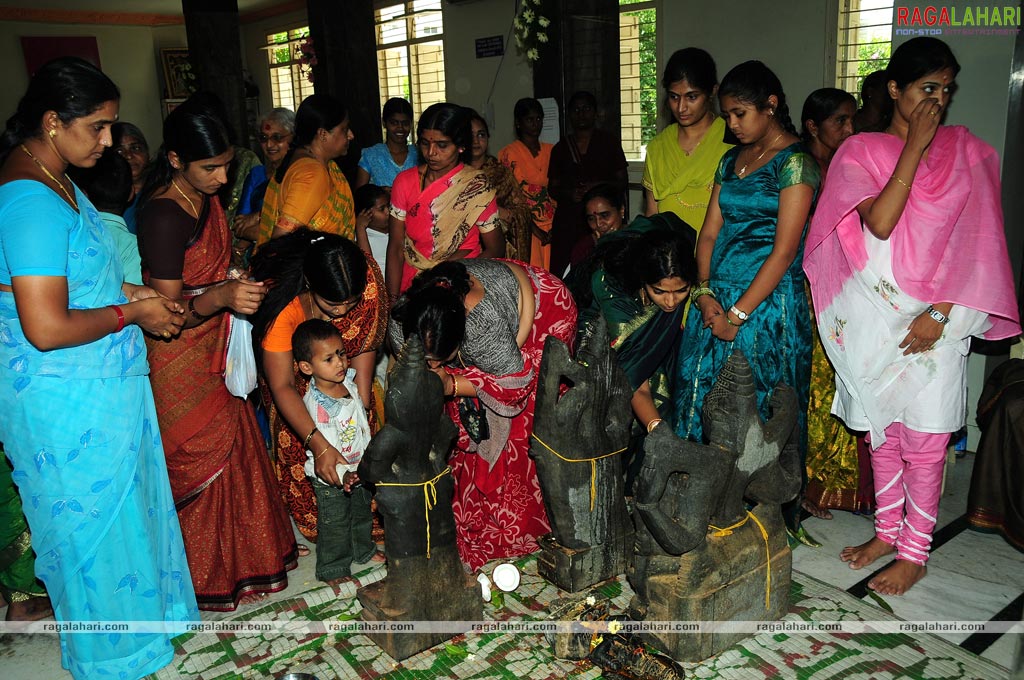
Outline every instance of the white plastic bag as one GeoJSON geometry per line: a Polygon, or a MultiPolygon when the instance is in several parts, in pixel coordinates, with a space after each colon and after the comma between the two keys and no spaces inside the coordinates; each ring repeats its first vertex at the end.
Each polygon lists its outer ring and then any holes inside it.
{"type": "Polygon", "coordinates": [[[233,395],[244,399],[254,390],[257,384],[257,372],[252,343],[252,325],[245,316],[240,316],[232,313],[229,320],[230,326],[226,351],[226,358],[224,376],[225,384],[229,392],[233,395]]]}

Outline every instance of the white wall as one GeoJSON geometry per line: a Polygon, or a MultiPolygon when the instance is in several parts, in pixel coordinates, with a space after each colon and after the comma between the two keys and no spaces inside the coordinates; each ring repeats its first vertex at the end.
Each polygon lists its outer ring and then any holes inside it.
{"type": "Polygon", "coordinates": [[[763,61],[780,78],[795,124],[804,98],[814,90],[830,84],[825,82],[826,29],[836,20],[828,17],[827,4],[821,0],[792,0],[770,3],[759,0],[733,0],[721,3],[710,3],[693,0],[667,0],[662,3],[658,28],[661,38],[662,53],[659,63],[662,67],[673,51],[686,47],[699,47],[709,52],[716,61],[719,80],[734,66],[751,59],[763,61]]]}
{"type": "Polygon", "coordinates": [[[28,84],[20,40],[21,36],[96,36],[102,69],[118,86],[122,93],[120,119],[135,123],[142,129],[153,149],[160,143],[162,126],[159,53],[155,39],[156,33],[163,46],[183,46],[185,42],[183,25],[157,29],[141,26],[82,25],[23,22],[0,22],[0,64],[4,64],[4,87],[0,89],[0,120],[4,120],[13,113],[28,84]]]}
{"type": "Polygon", "coordinates": [[[499,149],[514,140],[513,107],[518,98],[533,96],[532,70],[525,59],[518,55],[514,40],[509,34],[517,3],[513,0],[481,0],[459,5],[443,4],[446,91],[448,101],[474,108],[488,120],[491,133],[489,151],[496,155],[499,149]],[[475,53],[475,39],[501,34],[505,40],[505,56],[477,59],[475,53]]]}

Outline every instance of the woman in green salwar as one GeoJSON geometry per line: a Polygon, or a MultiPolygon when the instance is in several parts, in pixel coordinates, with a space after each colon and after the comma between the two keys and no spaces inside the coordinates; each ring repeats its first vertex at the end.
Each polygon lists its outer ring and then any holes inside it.
{"type": "Polygon", "coordinates": [[[619,365],[626,375],[633,393],[631,404],[638,425],[627,458],[627,494],[642,461],[643,436],[665,421],[675,422],[672,384],[689,290],[697,281],[697,267],[693,256],[696,232],[672,212],[647,217],[638,217],[626,228],[601,237],[591,256],[577,271],[579,285],[571,286],[580,311],[579,332],[585,335],[603,318],[619,365]]]}
{"type": "MultiPolygon", "coordinates": [[[[821,519],[832,519],[830,508],[871,514],[874,507],[874,492],[869,455],[862,436],[852,432],[831,412],[835,389],[835,373],[819,338],[816,325],[812,323],[812,361],[807,422],[807,485],[804,491],[802,505],[804,510],[821,519]]],[[[849,94],[836,88],[822,88],[811,93],[804,102],[801,116],[803,141],[807,151],[818,164],[823,183],[832,158],[842,143],[853,134],[853,120],[856,110],[856,100],[849,94]]]]}

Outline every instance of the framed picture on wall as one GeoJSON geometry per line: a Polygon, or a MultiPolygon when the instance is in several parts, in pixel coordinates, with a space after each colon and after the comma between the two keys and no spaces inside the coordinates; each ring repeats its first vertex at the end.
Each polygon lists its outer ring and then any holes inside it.
{"type": "Polygon", "coordinates": [[[178,106],[186,100],[183,98],[176,98],[174,99],[166,99],[162,100],[163,108],[162,114],[164,119],[178,106]]]}
{"type": "Polygon", "coordinates": [[[189,60],[189,51],[185,48],[164,48],[161,53],[164,79],[167,99],[183,99],[188,97],[195,88],[196,78],[189,60]]]}

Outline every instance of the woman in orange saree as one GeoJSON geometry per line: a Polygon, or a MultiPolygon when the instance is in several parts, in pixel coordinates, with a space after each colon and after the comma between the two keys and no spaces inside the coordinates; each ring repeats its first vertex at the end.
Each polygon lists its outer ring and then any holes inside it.
{"type": "Polygon", "coordinates": [[[215,193],[226,181],[226,170],[234,155],[220,120],[188,101],[169,115],[164,124],[165,154],[158,160],[142,198],[140,240],[146,279],[152,287],[167,297],[187,299],[186,325],[177,339],[164,341],[147,338],[152,382],[171,484],[199,606],[206,610],[229,611],[245,600],[256,600],[287,587],[286,572],[296,564],[296,544],[283,506],[275,493],[272,467],[250,402],[231,396],[222,378],[231,311],[246,315],[255,312],[264,295],[264,285],[244,280],[227,281],[232,241],[225,216],[215,193]]]}
{"type": "Polygon", "coordinates": [[[341,331],[345,352],[356,372],[355,383],[368,414],[371,433],[377,430],[376,398],[372,389],[376,352],[383,342],[390,305],[381,273],[375,261],[347,239],[301,229],[267,244],[253,259],[253,275],[257,280],[274,282],[263,305],[253,319],[253,339],[261,348],[261,391],[270,415],[271,439],[277,465],[278,490],[302,535],[313,542],[317,540],[317,508],[313,488],[305,473],[306,445],[317,452],[328,451],[321,459],[326,466],[334,456],[341,462],[340,455],[318,432],[302,401],[308,387],[308,379],[301,374],[293,357],[291,340],[293,332],[304,321],[316,318],[329,321],[341,331]]]}
{"type": "Polygon", "coordinates": [[[540,140],[544,116],[540,103],[536,99],[526,98],[517,101],[514,112],[517,140],[504,147],[499,153],[498,159],[510,169],[518,181],[530,207],[534,225],[530,260],[530,264],[545,269],[550,269],[551,249],[551,232],[556,203],[548,191],[548,172],[553,145],[540,140]]]}
{"type": "MultiPolygon", "coordinates": [[[[352,239],[356,239],[354,202],[350,186],[334,159],[347,154],[353,135],[349,127],[348,110],[340,101],[328,95],[308,96],[300,105],[295,115],[295,129],[291,147],[268,184],[255,245],[257,250],[273,238],[289,233],[302,226],[352,239]]],[[[368,242],[360,246],[369,251],[368,242]]]]}

